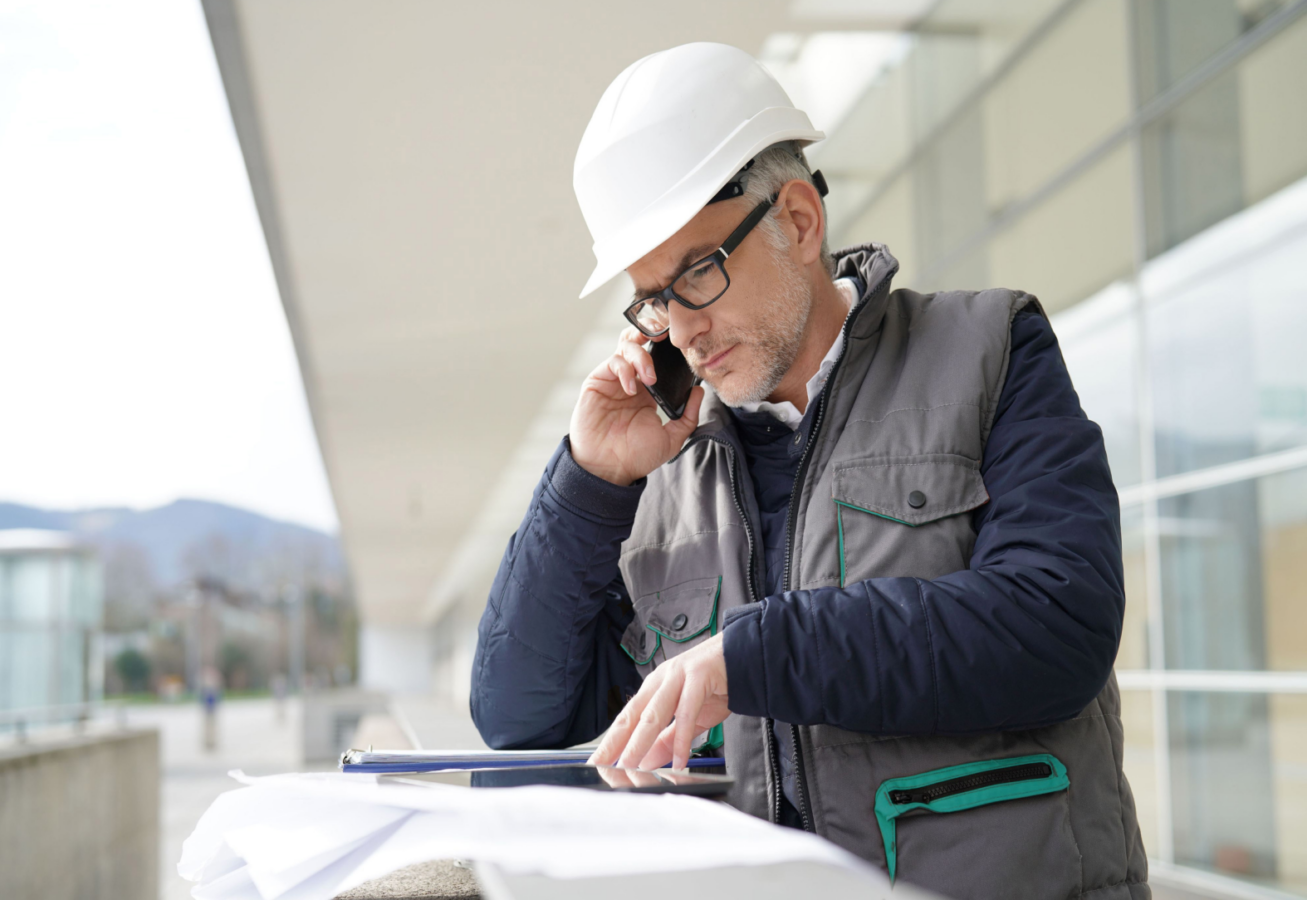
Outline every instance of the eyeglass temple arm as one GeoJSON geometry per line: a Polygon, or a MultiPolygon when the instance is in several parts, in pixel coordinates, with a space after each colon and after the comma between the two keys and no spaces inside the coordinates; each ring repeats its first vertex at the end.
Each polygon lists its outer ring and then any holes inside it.
{"type": "Polygon", "coordinates": [[[758,204],[754,209],[726,239],[721,245],[720,250],[727,258],[733,252],[747,235],[761,220],[776,202],[779,194],[772,195],[769,199],[758,204]]]}

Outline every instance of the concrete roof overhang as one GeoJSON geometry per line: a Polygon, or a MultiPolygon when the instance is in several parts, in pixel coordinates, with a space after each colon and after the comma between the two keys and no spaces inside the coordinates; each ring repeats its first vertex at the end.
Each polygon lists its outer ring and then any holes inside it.
{"type": "Polygon", "coordinates": [[[311,0],[203,0],[208,22],[293,338],[341,523],[341,532],[365,622],[385,626],[421,625],[432,615],[427,596],[606,300],[603,291],[582,302],[576,297],[593,264],[589,238],[571,190],[571,163],[582,131],[603,89],[626,65],[645,54],[691,40],[722,40],[756,53],[769,32],[827,27],[821,21],[795,22],[787,0],[664,0],[657,4],[587,0],[556,3],[311,0]]]}

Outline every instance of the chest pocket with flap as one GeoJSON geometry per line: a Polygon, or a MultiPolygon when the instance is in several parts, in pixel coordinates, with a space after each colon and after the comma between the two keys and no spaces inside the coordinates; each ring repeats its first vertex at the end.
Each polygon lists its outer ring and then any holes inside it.
{"type": "Polygon", "coordinates": [[[837,465],[832,484],[837,522],[840,581],[842,585],[874,577],[913,577],[932,579],[967,567],[975,537],[968,516],[962,516],[990,500],[976,461],[957,454],[933,454],[908,457],[884,457],[856,460],[837,465]]]}
{"type": "Polygon", "coordinates": [[[635,614],[621,641],[622,650],[635,662],[642,677],[647,676],[656,665],[687,650],[717,633],[717,616],[721,576],[687,581],[638,598],[634,603],[635,614]]]}

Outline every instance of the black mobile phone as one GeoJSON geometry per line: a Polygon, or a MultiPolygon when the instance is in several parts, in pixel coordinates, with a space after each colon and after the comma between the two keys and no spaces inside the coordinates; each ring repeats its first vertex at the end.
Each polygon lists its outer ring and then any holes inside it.
{"type": "Polygon", "coordinates": [[[645,387],[670,419],[679,419],[683,414],[692,389],[699,382],[681,351],[673,345],[669,336],[660,341],[652,342],[646,347],[652,359],[656,378],[655,384],[645,387]]]}

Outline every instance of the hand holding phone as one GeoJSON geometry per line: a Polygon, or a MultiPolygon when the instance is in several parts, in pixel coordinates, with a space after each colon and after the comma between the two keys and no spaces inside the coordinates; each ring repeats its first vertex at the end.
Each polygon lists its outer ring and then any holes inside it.
{"type": "Polygon", "coordinates": [[[585,470],[614,484],[627,485],[646,475],[673,457],[696,426],[703,393],[679,350],[666,338],[647,347],[647,339],[632,327],[622,332],[616,352],[587,376],[572,416],[569,438],[572,458],[585,470]],[[657,412],[661,405],[671,420],[664,423],[657,412]],[[663,362],[655,364],[655,355],[663,362]]]}
{"type": "Polygon", "coordinates": [[[660,341],[650,343],[646,348],[652,360],[656,379],[653,385],[645,384],[646,389],[671,420],[680,419],[684,413],[692,390],[699,382],[681,351],[671,343],[670,339],[665,338],[660,341]]]}

